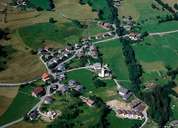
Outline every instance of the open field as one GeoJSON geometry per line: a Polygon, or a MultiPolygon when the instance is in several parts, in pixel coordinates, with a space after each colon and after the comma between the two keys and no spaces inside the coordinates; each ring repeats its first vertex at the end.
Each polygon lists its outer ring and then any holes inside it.
{"type": "Polygon", "coordinates": [[[34,86],[36,86],[35,84],[33,85],[26,86],[22,88],[22,87],[20,88],[17,95],[12,102],[5,113],[3,113],[3,114],[0,118],[0,125],[2,125],[15,120],[20,118],[24,116],[38,101],[39,100],[31,96],[31,93],[34,86]]]}

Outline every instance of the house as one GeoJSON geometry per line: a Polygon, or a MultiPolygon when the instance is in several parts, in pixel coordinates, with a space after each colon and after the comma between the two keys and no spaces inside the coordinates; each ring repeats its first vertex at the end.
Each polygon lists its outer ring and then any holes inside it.
{"type": "Polygon", "coordinates": [[[88,98],[81,96],[80,95],[80,99],[90,107],[91,107],[96,103],[94,101],[88,98]]]}
{"type": "Polygon", "coordinates": [[[102,67],[102,64],[100,63],[96,63],[91,66],[95,71],[100,71],[102,67]]]}
{"type": "Polygon", "coordinates": [[[99,77],[104,78],[111,78],[112,77],[112,73],[110,69],[109,70],[108,65],[104,65],[104,67],[103,65],[99,73],[98,74],[99,77]]]}
{"type": "Polygon", "coordinates": [[[50,120],[54,120],[58,115],[58,113],[54,111],[48,111],[46,114],[46,115],[50,120]]]}
{"type": "Polygon", "coordinates": [[[41,87],[38,87],[34,88],[32,92],[32,96],[36,97],[40,97],[44,96],[46,92],[45,88],[41,87]]]}
{"type": "Polygon", "coordinates": [[[99,22],[99,24],[98,22],[99,26],[107,30],[112,30],[113,28],[112,24],[104,22],[99,22]]]}
{"type": "Polygon", "coordinates": [[[58,88],[58,84],[55,84],[55,83],[51,85],[50,88],[50,93],[51,93],[55,92],[58,88]]]}
{"type": "Polygon", "coordinates": [[[132,34],[131,32],[128,36],[129,39],[133,41],[137,41],[141,39],[141,34],[132,32],[132,34]]]}
{"type": "Polygon", "coordinates": [[[83,86],[81,85],[77,85],[72,89],[78,92],[82,92],[83,90],[83,86]]]}
{"type": "Polygon", "coordinates": [[[68,86],[64,85],[65,84],[60,84],[58,89],[56,90],[59,92],[63,94],[64,94],[69,90],[68,86]]]}
{"type": "Polygon", "coordinates": [[[70,87],[76,86],[77,82],[74,80],[70,80],[69,79],[68,84],[70,87]]]}
{"type": "Polygon", "coordinates": [[[52,103],[54,99],[50,96],[46,96],[44,100],[44,104],[51,104],[52,103]]]}
{"type": "Polygon", "coordinates": [[[20,6],[20,5],[25,6],[27,5],[27,0],[16,0],[16,4],[20,6]]]}
{"type": "Polygon", "coordinates": [[[43,75],[41,77],[44,82],[48,81],[50,78],[48,73],[43,73],[43,75]]]}
{"type": "Polygon", "coordinates": [[[118,92],[121,97],[125,100],[129,100],[127,99],[133,94],[127,89],[122,87],[120,88],[119,88],[118,92]]]}
{"type": "Polygon", "coordinates": [[[39,117],[40,116],[38,111],[36,110],[31,111],[28,115],[27,115],[31,121],[37,120],[39,117]]]}

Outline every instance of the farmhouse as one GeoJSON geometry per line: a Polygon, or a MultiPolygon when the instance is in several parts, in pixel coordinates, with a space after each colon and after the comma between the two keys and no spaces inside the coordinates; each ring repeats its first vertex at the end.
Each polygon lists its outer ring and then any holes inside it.
{"type": "Polygon", "coordinates": [[[45,89],[46,88],[41,87],[37,87],[35,88],[34,88],[32,92],[32,96],[36,97],[40,97],[44,96],[46,92],[45,89]]]}
{"type": "Polygon", "coordinates": [[[141,34],[132,32],[132,34],[131,32],[128,36],[129,39],[133,41],[137,41],[141,39],[141,34]]]}
{"type": "Polygon", "coordinates": [[[123,99],[124,100],[128,100],[128,99],[132,94],[128,89],[121,87],[118,89],[118,93],[123,99]]]}
{"type": "Polygon", "coordinates": [[[27,115],[31,121],[36,120],[38,119],[40,115],[39,116],[39,112],[37,110],[33,110],[35,111],[32,111],[27,115]]]}
{"type": "Polygon", "coordinates": [[[63,94],[64,94],[69,90],[68,86],[64,85],[65,84],[60,84],[57,90],[59,92],[63,94]]]}
{"type": "Polygon", "coordinates": [[[51,104],[52,103],[54,99],[50,96],[46,96],[44,100],[44,104],[51,104]]]}
{"type": "Polygon", "coordinates": [[[81,96],[80,95],[80,99],[90,107],[92,107],[93,106],[95,102],[92,100],[88,98],[81,96]]]}
{"type": "Polygon", "coordinates": [[[104,22],[98,22],[98,25],[103,28],[107,30],[113,30],[114,29],[112,25],[112,24],[104,22]]]}
{"type": "Polygon", "coordinates": [[[50,79],[49,74],[48,73],[44,73],[41,77],[44,82],[45,82],[50,79]]]}

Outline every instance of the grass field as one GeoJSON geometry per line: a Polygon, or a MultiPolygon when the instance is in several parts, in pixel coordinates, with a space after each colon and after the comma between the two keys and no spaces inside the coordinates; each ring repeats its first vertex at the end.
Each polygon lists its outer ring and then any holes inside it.
{"type": "Polygon", "coordinates": [[[10,105],[7,110],[0,118],[0,125],[6,124],[7,123],[13,121],[22,117],[36,104],[39,100],[31,96],[31,94],[33,87],[32,86],[33,86],[37,86],[35,85],[29,86],[27,86],[19,89],[17,96],[15,97],[13,101],[10,105]]]}

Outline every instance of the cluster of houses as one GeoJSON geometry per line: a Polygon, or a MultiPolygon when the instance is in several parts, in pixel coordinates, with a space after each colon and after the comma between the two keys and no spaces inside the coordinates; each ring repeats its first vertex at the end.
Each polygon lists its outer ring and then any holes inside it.
{"type": "Polygon", "coordinates": [[[90,66],[90,67],[97,75],[98,73],[98,77],[107,79],[111,79],[112,77],[112,72],[109,68],[107,64],[103,65],[105,64],[98,63],[96,63],[90,66]]]}
{"type": "Polygon", "coordinates": [[[133,28],[135,26],[135,22],[131,16],[125,17],[127,16],[123,16],[122,19],[121,25],[126,31],[130,32],[133,28]]]}
{"type": "Polygon", "coordinates": [[[100,40],[105,39],[112,37],[113,37],[117,34],[116,33],[115,31],[111,31],[109,32],[101,33],[97,34],[94,36],[90,36],[81,38],[80,42],[87,42],[100,40]]]}
{"type": "Polygon", "coordinates": [[[116,116],[123,118],[134,119],[140,120],[144,119],[144,117],[142,113],[140,112],[135,111],[131,110],[118,109],[116,113],[116,116]]]}
{"type": "Polygon", "coordinates": [[[141,34],[140,33],[132,32],[127,35],[129,36],[125,36],[132,41],[137,41],[141,40],[141,34]]]}
{"type": "Polygon", "coordinates": [[[76,56],[79,58],[87,56],[93,57],[91,58],[96,59],[98,58],[98,49],[96,48],[97,47],[90,43],[86,43],[82,46],[84,47],[82,47],[76,52],[76,56]]]}

